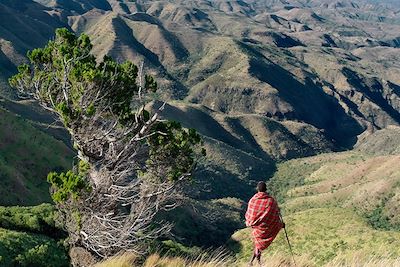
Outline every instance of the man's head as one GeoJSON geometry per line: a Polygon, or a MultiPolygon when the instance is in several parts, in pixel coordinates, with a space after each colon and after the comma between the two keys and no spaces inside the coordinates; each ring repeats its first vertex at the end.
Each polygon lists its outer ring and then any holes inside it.
{"type": "Polygon", "coordinates": [[[266,192],[266,183],[262,181],[260,181],[259,183],[258,181],[257,187],[257,191],[260,192],[266,192]]]}

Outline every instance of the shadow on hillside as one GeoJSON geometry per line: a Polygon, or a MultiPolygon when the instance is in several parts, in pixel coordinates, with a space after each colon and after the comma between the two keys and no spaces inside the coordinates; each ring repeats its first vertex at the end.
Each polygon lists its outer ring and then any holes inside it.
{"type": "Polygon", "coordinates": [[[396,95],[400,97],[400,86],[389,81],[388,82],[389,89],[390,87],[396,95]]]}
{"type": "MultiPolygon", "coordinates": [[[[376,104],[392,117],[396,122],[400,123],[400,112],[395,109],[390,103],[390,100],[384,98],[382,94],[384,90],[383,86],[377,79],[373,78],[368,78],[370,79],[360,77],[356,72],[346,67],[342,68],[342,73],[346,76],[347,80],[356,90],[360,91],[363,95],[367,96],[369,100],[376,104]]],[[[395,84],[388,84],[393,89],[395,93],[399,94],[399,87],[393,86],[395,84]]]]}
{"type": "Polygon", "coordinates": [[[41,107],[34,101],[11,101],[0,97],[0,108],[2,108],[20,116],[25,119],[29,121],[29,123],[39,130],[46,133],[58,140],[62,141],[67,147],[71,149],[71,153],[74,150],[70,135],[59,120],[58,121],[55,115],[45,110],[41,107]]]}
{"type": "Polygon", "coordinates": [[[12,0],[2,0],[0,3],[0,10],[3,12],[1,17],[5,17],[8,19],[2,19],[1,24],[1,30],[2,38],[12,42],[16,50],[21,54],[25,54],[28,49],[43,46],[54,34],[54,29],[64,27],[70,28],[67,24],[62,22],[55,16],[51,16],[49,13],[51,9],[34,1],[22,0],[17,2],[12,0]]]}
{"type": "Polygon", "coordinates": [[[109,2],[106,0],[98,0],[92,1],[94,0],[85,1],[79,0],[81,1],[72,0],[68,0],[70,1],[57,1],[57,7],[61,8],[64,10],[69,10],[70,12],[75,11],[74,13],[83,14],[89,10],[95,8],[101,10],[107,11],[111,11],[113,9],[109,2]]]}
{"type": "Polygon", "coordinates": [[[171,44],[170,48],[174,53],[178,60],[182,61],[186,59],[189,55],[189,52],[185,47],[177,36],[171,32],[165,29],[161,22],[157,19],[148,14],[139,12],[138,13],[127,15],[126,17],[133,21],[139,21],[148,23],[157,26],[165,39],[171,44]]]}
{"type": "Polygon", "coordinates": [[[168,213],[164,219],[174,222],[174,227],[172,231],[173,239],[187,246],[194,246],[206,248],[219,247],[224,246],[234,232],[245,227],[243,220],[233,219],[242,211],[226,206],[226,207],[215,205],[210,208],[210,203],[202,202],[204,203],[197,202],[184,206],[180,207],[168,213]]]}
{"type": "Polygon", "coordinates": [[[157,55],[148,49],[135,38],[133,30],[129,27],[123,19],[119,17],[112,18],[112,23],[116,36],[118,36],[116,43],[109,53],[111,55],[115,58],[118,58],[119,53],[118,48],[125,46],[130,48],[140,54],[143,55],[152,66],[159,68],[164,68],[159,60],[157,55]]]}
{"type": "MultiPolygon", "coordinates": [[[[135,33],[120,16],[119,16],[112,19],[112,23],[115,33],[118,38],[114,42],[113,48],[109,51],[109,55],[120,60],[132,60],[126,58],[121,51],[128,48],[143,56],[145,60],[145,66],[149,65],[160,73],[160,75],[174,82],[174,90],[173,92],[177,98],[181,99],[187,94],[188,90],[182,83],[172,76],[160,61],[159,56],[147,48],[135,38],[135,33]]],[[[185,48],[183,52],[178,48],[173,48],[174,52],[175,52],[177,57],[183,60],[185,59],[188,53],[185,48]]],[[[176,37],[170,33],[164,33],[168,41],[174,44],[170,47],[174,47],[177,37],[176,37]]],[[[184,47],[181,43],[179,47],[184,47]]],[[[129,16],[125,17],[129,19],[129,16]]]]}
{"type": "Polygon", "coordinates": [[[262,54],[258,54],[257,58],[253,57],[250,62],[250,67],[249,71],[260,80],[269,84],[273,87],[278,90],[281,98],[292,106],[294,110],[294,114],[289,114],[294,118],[312,125],[320,129],[325,129],[328,137],[333,139],[340,147],[347,148],[351,148],[356,142],[356,136],[364,130],[362,126],[353,118],[346,113],[335,97],[327,95],[322,89],[322,85],[314,83],[311,79],[307,79],[305,84],[298,81],[293,74],[265,58],[262,54]]]}
{"type": "MultiPolygon", "coordinates": [[[[243,128],[243,126],[238,127],[238,123],[235,123],[238,132],[236,134],[241,133],[242,139],[237,138],[228,131],[205,110],[187,106],[184,110],[170,105],[166,105],[164,110],[161,114],[164,118],[177,121],[187,128],[194,128],[201,134],[206,137],[208,137],[224,143],[235,149],[237,149],[261,158],[266,162],[272,162],[273,160],[257,143],[254,138],[248,130],[243,128]]],[[[157,108],[162,105],[159,101],[153,104],[153,108],[157,108]]]]}
{"type": "Polygon", "coordinates": [[[250,131],[249,129],[244,126],[238,118],[226,118],[225,121],[229,123],[232,129],[233,131],[234,129],[235,134],[241,136],[243,140],[249,148],[246,150],[251,151],[253,151],[254,154],[259,157],[267,161],[273,161],[272,157],[266,153],[257,141],[254,136],[250,131]]]}
{"type": "Polygon", "coordinates": [[[266,164],[260,161],[260,162],[249,163],[249,169],[246,173],[242,173],[240,178],[237,173],[232,173],[224,166],[211,165],[199,167],[199,170],[195,172],[195,180],[193,186],[193,188],[197,191],[193,193],[194,198],[204,200],[227,198],[237,198],[246,201],[254,194],[257,182],[261,180],[268,180],[276,170],[275,164],[266,164]]]}

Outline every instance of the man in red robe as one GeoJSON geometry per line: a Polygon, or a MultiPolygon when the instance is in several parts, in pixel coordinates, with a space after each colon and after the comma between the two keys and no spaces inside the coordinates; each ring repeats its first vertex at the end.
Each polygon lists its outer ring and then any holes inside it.
{"type": "Polygon", "coordinates": [[[261,266],[261,251],[265,249],[270,245],[284,225],[282,221],[281,221],[279,209],[275,199],[266,193],[266,182],[259,182],[257,186],[257,193],[251,198],[248,204],[248,208],[245,216],[246,220],[246,226],[252,228],[252,236],[255,246],[254,253],[249,265],[252,266],[254,260],[256,257],[261,266]]]}

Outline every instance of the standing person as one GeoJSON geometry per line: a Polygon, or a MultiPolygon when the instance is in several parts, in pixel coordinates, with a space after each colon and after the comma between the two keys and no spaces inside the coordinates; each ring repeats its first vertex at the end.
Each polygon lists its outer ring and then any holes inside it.
{"type": "Polygon", "coordinates": [[[284,225],[280,218],[280,215],[278,205],[275,199],[266,193],[266,183],[261,181],[257,185],[257,192],[249,201],[245,217],[246,219],[246,226],[252,228],[252,236],[254,243],[254,254],[248,266],[252,266],[253,262],[256,257],[261,267],[261,252],[270,245],[284,225]]]}

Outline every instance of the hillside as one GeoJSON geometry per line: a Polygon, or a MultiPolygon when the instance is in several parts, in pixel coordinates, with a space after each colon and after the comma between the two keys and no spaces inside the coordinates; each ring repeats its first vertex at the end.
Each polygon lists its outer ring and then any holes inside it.
{"type": "MultiPolygon", "coordinates": [[[[288,227],[288,234],[293,247],[298,266],[397,266],[399,257],[398,246],[400,245],[398,241],[400,237],[398,231],[384,231],[372,229],[365,221],[362,217],[355,215],[353,211],[334,207],[336,208],[315,208],[285,216],[286,223],[288,227]]],[[[281,266],[282,262],[286,266],[294,266],[290,254],[286,240],[283,233],[280,233],[277,238],[263,257],[266,263],[271,262],[270,266],[281,266]]],[[[238,253],[236,256],[239,262],[243,264],[251,258],[253,247],[250,238],[250,231],[243,230],[234,234],[232,238],[235,242],[232,246],[238,253]]]]}
{"type": "MultiPolygon", "coordinates": [[[[15,66],[23,62],[26,51],[42,45],[52,37],[55,27],[67,27],[78,33],[87,32],[93,40],[93,51],[99,58],[108,53],[119,61],[131,60],[137,63],[144,62],[146,69],[157,76],[161,89],[157,99],[168,101],[182,111],[165,115],[179,121],[196,113],[196,120],[189,125],[200,130],[207,140],[218,140],[208,147],[216,151],[232,150],[264,161],[283,160],[350,148],[357,142],[357,136],[367,129],[373,131],[400,123],[400,111],[398,34],[400,27],[398,5],[389,2],[372,4],[367,1],[302,1],[292,0],[284,2],[268,0],[252,1],[152,1],[78,0],[70,1],[24,0],[17,5],[12,1],[2,1],[1,12],[13,19],[0,22],[1,57],[0,68],[5,68],[0,79],[5,83],[8,76],[15,72],[15,66]],[[205,131],[203,125],[213,125],[213,129],[205,131]]],[[[233,172],[232,168],[222,171],[231,177],[255,180],[257,175],[242,169],[233,172]]],[[[5,86],[3,95],[10,96],[11,92],[5,86]]],[[[240,165],[238,158],[230,161],[240,165]]]]}
{"type": "Polygon", "coordinates": [[[51,204],[42,204],[35,207],[0,207],[0,266],[40,266],[53,267],[69,266],[67,254],[66,250],[62,243],[62,239],[66,237],[61,231],[56,228],[54,208],[51,204]]]}
{"type": "MultiPolygon", "coordinates": [[[[293,0],[282,2],[272,0],[211,2],[199,0],[187,1],[125,1],[105,0],[68,2],[39,0],[35,2],[25,0],[17,6],[8,1],[2,3],[6,12],[23,14],[12,36],[7,32],[0,32],[1,47],[5,57],[3,67],[7,69],[5,76],[13,72],[13,66],[22,61],[22,57],[27,49],[42,45],[51,35],[55,27],[66,26],[79,33],[86,31],[94,40],[94,51],[99,57],[109,54],[121,61],[132,60],[137,63],[144,61],[146,68],[157,76],[162,88],[161,99],[180,99],[203,106],[223,115],[258,115],[278,122],[285,121],[301,122],[321,130],[327,142],[333,141],[337,150],[354,145],[357,136],[366,129],[380,129],[390,125],[398,125],[400,121],[399,65],[398,54],[400,21],[398,5],[388,2],[370,3],[374,1],[301,1],[293,0]],[[31,41],[23,43],[26,25],[31,25],[30,19],[48,25],[39,33],[30,34],[31,41]]],[[[9,25],[1,21],[0,27],[9,29],[9,25]]]]}
{"type": "Polygon", "coordinates": [[[61,141],[56,139],[50,135],[51,129],[46,132],[43,130],[43,126],[33,124],[28,120],[13,113],[3,108],[8,103],[0,102],[0,171],[0,205],[32,205],[50,201],[49,188],[46,178],[48,173],[53,170],[64,170],[71,167],[73,154],[72,150],[61,141]]]}
{"type": "Polygon", "coordinates": [[[16,70],[16,66],[22,63],[27,50],[43,45],[54,33],[54,29],[66,25],[58,19],[51,16],[51,10],[33,1],[28,0],[24,0],[16,2],[11,0],[3,0],[0,4],[0,13],[3,18],[0,24],[0,91],[2,95],[12,97],[13,95],[8,88],[7,80],[16,70]]]}
{"type": "MultiPolygon", "coordinates": [[[[393,153],[389,156],[385,151],[377,150],[367,152],[358,150],[347,152],[327,154],[301,159],[297,159],[278,164],[277,171],[269,182],[269,189],[281,201],[290,239],[296,255],[307,262],[320,266],[334,260],[339,262],[345,260],[350,261],[357,255],[363,259],[367,259],[373,255],[379,258],[399,258],[399,238],[400,220],[398,208],[398,204],[400,193],[400,155],[393,153]]],[[[238,232],[233,235],[232,247],[238,252],[237,256],[240,260],[251,256],[251,242],[249,238],[250,232],[246,229],[238,232]]],[[[392,136],[385,140],[394,143],[399,136],[397,127],[393,129],[379,131],[363,142],[368,143],[373,143],[381,139],[381,135],[392,136]]],[[[278,252],[289,255],[284,234],[280,233],[278,238],[269,249],[268,255],[273,255],[278,252]]],[[[396,143],[397,150],[400,145],[396,143]]]]}
{"type": "MultiPolygon", "coordinates": [[[[182,122],[183,126],[196,128],[204,138],[207,155],[199,164],[189,191],[191,199],[186,205],[164,216],[177,224],[174,231],[177,240],[187,245],[216,246],[224,244],[234,231],[243,227],[243,208],[259,179],[269,179],[274,193],[284,204],[288,225],[298,253],[302,255],[312,252],[307,260],[319,265],[335,258],[340,250],[345,257],[358,253],[369,253],[383,243],[394,249],[399,243],[390,236],[397,237],[400,221],[398,214],[399,190],[399,174],[400,74],[400,6],[398,1],[351,0],[284,0],[209,1],[205,0],[154,1],[146,0],[23,0],[19,1],[3,0],[0,4],[0,13],[5,19],[0,22],[0,134],[0,205],[31,205],[49,201],[48,188],[45,178],[49,171],[70,168],[74,156],[68,135],[52,116],[29,101],[11,101],[2,98],[17,100],[17,94],[8,88],[7,80],[25,60],[27,50],[42,46],[52,37],[56,28],[65,27],[78,33],[88,33],[93,42],[93,51],[98,58],[108,54],[120,61],[131,60],[140,66],[143,61],[146,71],[157,77],[160,88],[149,108],[158,108],[163,100],[168,102],[162,117],[182,122]],[[358,231],[356,236],[349,230],[351,226],[358,231]]],[[[243,247],[236,247],[239,260],[249,253],[248,234],[244,229],[233,236],[243,247]]],[[[272,252],[283,249],[285,245],[281,236],[272,252]]]]}

